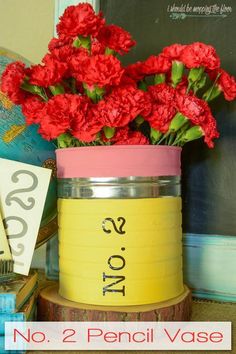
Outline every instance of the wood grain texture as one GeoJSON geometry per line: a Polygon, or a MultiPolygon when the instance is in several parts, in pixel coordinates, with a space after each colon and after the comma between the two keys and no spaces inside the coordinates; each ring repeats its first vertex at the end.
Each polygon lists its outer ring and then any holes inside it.
{"type": "Polygon", "coordinates": [[[186,286],[184,293],[178,297],[165,302],[148,305],[115,307],[89,305],[72,302],[60,297],[58,293],[58,285],[53,285],[42,289],[39,295],[38,306],[38,321],[189,321],[191,316],[191,312],[192,298],[189,290],[186,286]]]}

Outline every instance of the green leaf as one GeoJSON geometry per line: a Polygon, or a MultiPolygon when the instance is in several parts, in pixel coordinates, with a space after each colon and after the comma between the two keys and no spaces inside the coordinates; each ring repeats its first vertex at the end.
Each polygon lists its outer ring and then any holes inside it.
{"type": "Polygon", "coordinates": [[[145,80],[143,80],[139,82],[138,87],[140,90],[147,91],[148,86],[145,80]]]}
{"type": "Polygon", "coordinates": [[[196,94],[198,90],[199,90],[205,86],[207,79],[207,75],[205,74],[203,74],[200,80],[196,82],[194,86],[193,87],[194,93],[196,94]]]}
{"type": "Polygon", "coordinates": [[[184,116],[184,115],[179,112],[173,117],[173,118],[170,124],[169,129],[170,132],[177,132],[188,120],[188,118],[184,116]]]}
{"type": "Polygon", "coordinates": [[[154,82],[155,86],[157,84],[164,83],[166,78],[165,74],[156,74],[154,77],[154,82]]]}
{"type": "Polygon", "coordinates": [[[135,123],[139,126],[144,122],[144,118],[140,115],[138,115],[135,119],[135,123]]]}
{"type": "Polygon", "coordinates": [[[220,88],[217,84],[217,82],[221,74],[222,73],[218,73],[212,85],[208,90],[203,96],[203,99],[208,102],[219,96],[222,91],[220,88]]]}
{"type": "Polygon", "coordinates": [[[197,68],[192,68],[189,72],[188,77],[188,81],[192,83],[194,83],[200,80],[205,69],[204,67],[201,67],[197,68]]]}
{"type": "Polygon", "coordinates": [[[159,131],[158,131],[151,127],[150,131],[150,135],[152,143],[152,144],[156,144],[158,140],[159,140],[162,135],[163,134],[159,131]]]}
{"type": "Polygon", "coordinates": [[[174,87],[175,87],[181,82],[183,74],[184,68],[184,64],[182,62],[175,60],[172,63],[171,77],[171,81],[172,81],[174,87]]]}
{"type": "Polygon", "coordinates": [[[39,96],[44,100],[47,101],[48,99],[48,98],[45,92],[44,88],[41,87],[36,85],[32,85],[30,84],[26,81],[25,81],[21,84],[21,88],[26,91],[39,96]]]}
{"type": "Polygon", "coordinates": [[[53,86],[49,86],[49,88],[51,92],[54,96],[56,95],[65,93],[64,87],[61,85],[60,84],[53,86]]]}
{"type": "Polygon", "coordinates": [[[91,48],[91,41],[90,36],[86,37],[81,36],[77,36],[79,37],[75,39],[73,43],[73,46],[77,48],[82,47],[86,49],[90,52],[91,48]]]}
{"type": "Polygon", "coordinates": [[[105,90],[106,89],[95,86],[94,85],[93,90],[90,90],[87,84],[85,83],[83,83],[83,85],[85,92],[90,99],[95,103],[96,103],[102,98],[105,93],[105,90]]]}
{"type": "Polygon", "coordinates": [[[203,136],[203,132],[200,126],[193,126],[185,132],[183,136],[182,136],[180,140],[181,144],[184,144],[191,141],[196,140],[202,137],[203,136]]]}
{"type": "Polygon", "coordinates": [[[70,134],[66,133],[64,133],[57,137],[57,140],[58,148],[64,148],[76,146],[75,145],[74,139],[75,140],[70,134]]]}
{"type": "Polygon", "coordinates": [[[221,91],[219,87],[217,86],[212,85],[204,94],[202,98],[206,101],[208,102],[211,101],[220,95],[222,91],[221,91]]]}
{"type": "Polygon", "coordinates": [[[105,55],[114,55],[115,53],[115,51],[114,50],[109,48],[110,47],[106,47],[105,50],[105,55]]]}
{"type": "Polygon", "coordinates": [[[103,126],[103,131],[107,139],[110,139],[114,136],[115,132],[116,129],[114,128],[109,127],[105,126],[104,128],[103,126]]]}

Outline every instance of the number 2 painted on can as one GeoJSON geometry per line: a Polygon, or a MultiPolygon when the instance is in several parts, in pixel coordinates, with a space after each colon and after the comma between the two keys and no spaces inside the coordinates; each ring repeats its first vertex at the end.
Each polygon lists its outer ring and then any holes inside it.
{"type": "Polygon", "coordinates": [[[125,231],[123,231],[123,228],[126,222],[125,218],[123,217],[118,217],[117,220],[119,223],[121,220],[121,224],[117,227],[115,221],[111,218],[107,217],[109,218],[105,218],[102,223],[102,228],[104,232],[109,234],[111,233],[111,229],[107,229],[106,226],[106,222],[111,222],[114,229],[116,233],[121,234],[125,234],[125,231]]]}

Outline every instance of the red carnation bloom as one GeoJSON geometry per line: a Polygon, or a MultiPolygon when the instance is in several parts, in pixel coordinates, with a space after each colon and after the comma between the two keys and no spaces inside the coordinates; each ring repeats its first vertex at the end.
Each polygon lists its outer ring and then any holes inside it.
{"type": "Polygon", "coordinates": [[[44,110],[46,106],[45,102],[44,102],[39,98],[35,96],[30,96],[32,97],[28,97],[22,104],[22,111],[24,115],[26,118],[26,124],[30,125],[31,124],[37,124],[41,122],[42,118],[44,115],[44,110]]]}
{"type": "Polygon", "coordinates": [[[177,95],[177,108],[179,112],[180,112],[192,122],[192,124],[199,126],[203,132],[204,136],[204,140],[210,148],[214,146],[212,141],[214,138],[218,138],[219,136],[216,125],[216,121],[212,115],[211,111],[208,105],[205,101],[198,98],[193,95],[177,95]]]}
{"type": "Polygon", "coordinates": [[[202,122],[201,127],[202,130],[204,135],[204,140],[206,144],[207,144],[209,148],[213,148],[214,146],[213,138],[214,139],[219,137],[219,133],[217,130],[216,121],[214,117],[213,117],[211,113],[210,112],[207,116],[206,114],[206,118],[204,122],[202,122]]]}
{"type": "MultiPolygon", "coordinates": [[[[176,91],[182,95],[185,95],[187,91],[188,87],[188,80],[186,76],[184,76],[183,75],[182,80],[176,87],[176,91]]],[[[191,95],[193,94],[193,92],[191,89],[188,94],[191,95]]]]}
{"type": "Polygon", "coordinates": [[[8,64],[3,73],[2,76],[1,88],[2,92],[6,94],[13,103],[17,104],[21,104],[26,98],[28,94],[23,90],[21,88],[21,84],[23,83],[26,76],[26,71],[25,66],[22,62],[18,61],[13,63],[8,64]]]}
{"type": "Polygon", "coordinates": [[[72,74],[77,80],[85,83],[89,86],[93,86],[96,85],[100,87],[108,86],[114,86],[119,85],[122,76],[124,71],[121,66],[120,60],[111,55],[97,55],[89,57],[78,55],[80,56],[73,57],[71,61],[71,68],[72,74]]]}
{"type": "Polygon", "coordinates": [[[220,69],[221,74],[219,78],[217,83],[221,91],[223,91],[224,96],[226,100],[230,101],[235,99],[236,97],[236,81],[234,77],[229,75],[227,72],[221,69],[221,71],[220,69]]]}
{"type": "Polygon", "coordinates": [[[102,129],[103,125],[101,121],[101,119],[97,109],[97,105],[93,104],[88,105],[88,109],[84,120],[80,120],[74,119],[73,120],[71,124],[71,134],[75,137],[81,141],[89,143],[90,142],[95,140],[96,138],[97,133],[102,129]]]}
{"type": "Polygon", "coordinates": [[[57,32],[60,38],[62,36],[71,37],[75,37],[80,35],[85,37],[90,36],[96,36],[101,28],[105,25],[105,21],[102,17],[102,12],[96,15],[91,5],[87,3],[83,3],[75,6],[71,6],[67,7],[64,13],[60,18],[60,21],[57,26],[57,32]]]}
{"type": "Polygon", "coordinates": [[[228,73],[224,70],[223,69],[219,69],[209,73],[210,78],[214,81],[219,73],[220,75],[217,81],[217,85],[220,91],[222,91],[226,100],[231,101],[235,99],[236,97],[236,82],[235,78],[228,73]]]}
{"type": "Polygon", "coordinates": [[[151,86],[148,87],[148,91],[155,102],[166,104],[173,104],[175,98],[175,94],[176,90],[172,87],[166,84],[166,83],[163,83],[159,84],[151,86]]]}
{"type": "Polygon", "coordinates": [[[40,126],[39,133],[47,140],[55,139],[56,138],[63,133],[70,132],[74,124],[81,125],[85,122],[85,118],[87,113],[89,102],[88,98],[77,95],[69,94],[61,94],[53,97],[47,102],[44,110],[44,114],[40,122],[40,126]]]}
{"type": "Polygon", "coordinates": [[[168,131],[170,123],[172,119],[175,115],[176,113],[176,109],[170,104],[158,104],[154,103],[152,111],[150,115],[144,118],[149,122],[149,123],[151,127],[163,133],[165,133],[168,131]]]}
{"type": "Polygon", "coordinates": [[[122,28],[118,26],[114,25],[108,25],[100,29],[97,39],[105,46],[119,53],[120,54],[128,53],[132,46],[134,46],[136,43],[132,38],[129,32],[126,31],[122,28]]]}
{"type": "Polygon", "coordinates": [[[49,43],[48,46],[49,51],[53,51],[55,49],[68,45],[72,46],[73,42],[73,38],[71,38],[67,37],[63,35],[59,37],[61,38],[52,38],[49,43]]]}
{"type": "Polygon", "coordinates": [[[30,84],[36,85],[44,87],[48,87],[52,85],[54,85],[60,82],[65,75],[67,70],[68,70],[68,65],[59,61],[49,54],[44,57],[44,65],[39,64],[31,67],[30,78],[29,80],[30,84]]]}
{"type": "MultiPolygon", "coordinates": [[[[72,47],[71,45],[65,45],[60,47],[52,49],[51,52],[51,57],[55,58],[57,61],[65,63],[70,63],[70,62],[72,55],[76,52],[76,48],[78,50],[79,48],[72,47]]],[[[42,61],[44,62],[46,61],[47,63],[48,54],[46,54],[42,61]]]]}
{"type": "Polygon", "coordinates": [[[135,87],[136,89],[137,87],[137,82],[135,80],[128,76],[124,73],[121,78],[120,85],[118,86],[129,86],[131,85],[135,87]]]}
{"type": "Polygon", "coordinates": [[[162,53],[163,55],[171,60],[179,60],[181,54],[183,50],[186,46],[186,45],[177,44],[173,44],[173,45],[168,46],[163,49],[162,53]]]}
{"type": "Polygon", "coordinates": [[[149,144],[149,140],[140,132],[138,131],[134,131],[130,130],[128,126],[126,126],[116,130],[116,132],[114,136],[110,141],[114,143],[114,145],[145,145],[149,144]]]}
{"type": "Polygon", "coordinates": [[[180,60],[190,69],[193,68],[204,67],[210,70],[212,70],[216,69],[220,67],[220,60],[214,48],[214,47],[205,44],[200,42],[196,42],[194,43],[186,46],[183,50],[180,56],[180,60]]]}
{"type": "Polygon", "coordinates": [[[149,114],[151,109],[151,104],[150,100],[149,95],[143,91],[137,89],[133,86],[126,86],[120,87],[114,89],[111,94],[107,95],[103,100],[99,101],[98,106],[98,110],[102,120],[104,126],[113,127],[121,127],[126,125],[134,119],[140,114],[145,115],[145,116],[149,114]]]}
{"type": "Polygon", "coordinates": [[[132,64],[130,65],[125,68],[125,74],[134,80],[139,81],[143,79],[145,75],[143,71],[143,62],[139,61],[134,64],[132,64]]]}
{"type": "Polygon", "coordinates": [[[144,74],[145,75],[150,75],[164,73],[168,72],[171,68],[172,63],[171,62],[169,58],[167,58],[162,54],[161,54],[157,56],[152,55],[145,61],[143,63],[142,70],[144,74]]]}
{"type": "Polygon", "coordinates": [[[186,95],[176,94],[176,109],[186,117],[195,125],[201,125],[202,122],[206,120],[206,115],[212,114],[211,113],[210,109],[206,101],[200,99],[193,95],[186,95]]]}
{"type": "Polygon", "coordinates": [[[105,54],[103,53],[105,53],[105,49],[106,49],[104,45],[97,41],[98,40],[93,39],[91,42],[91,55],[105,54]]]}
{"type": "Polygon", "coordinates": [[[74,121],[74,122],[71,127],[71,134],[76,138],[86,143],[90,143],[90,142],[95,140],[96,138],[97,133],[102,129],[103,125],[99,118],[98,120],[95,114],[94,116],[92,111],[89,111],[87,117],[86,115],[86,120],[83,121],[82,124],[79,122],[74,121]]]}

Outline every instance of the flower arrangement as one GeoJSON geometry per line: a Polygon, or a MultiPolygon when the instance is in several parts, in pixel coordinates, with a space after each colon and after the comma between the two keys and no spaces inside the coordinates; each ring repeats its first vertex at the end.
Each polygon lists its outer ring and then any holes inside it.
{"type": "Polygon", "coordinates": [[[41,64],[26,67],[23,63],[18,61],[7,66],[2,76],[1,90],[16,104],[21,105],[27,124],[38,124],[40,133],[44,139],[56,141],[58,147],[128,144],[161,144],[182,146],[187,142],[203,137],[206,144],[210,147],[214,146],[213,139],[220,137],[209,103],[222,93],[228,102],[236,98],[236,80],[220,67],[220,60],[213,46],[198,42],[186,45],[174,44],[167,47],[158,55],[152,55],[147,59],[124,67],[116,55],[125,55],[136,43],[127,31],[115,25],[107,25],[101,13],[96,14],[89,4],[85,3],[66,8],[57,27],[58,38],[51,39],[48,47],[49,51],[43,58],[41,64]]]}

